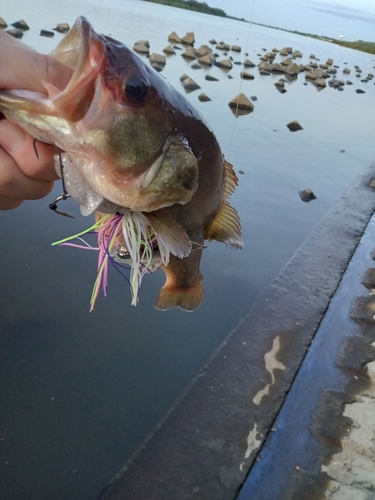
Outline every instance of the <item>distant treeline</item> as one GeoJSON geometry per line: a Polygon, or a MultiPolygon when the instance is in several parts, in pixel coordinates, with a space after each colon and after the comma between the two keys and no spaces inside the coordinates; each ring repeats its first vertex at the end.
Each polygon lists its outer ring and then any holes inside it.
{"type": "Polygon", "coordinates": [[[353,49],[358,50],[372,54],[375,54],[375,44],[374,42],[354,41],[352,42],[348,41],[336,40],[332,40],[333,43],[349,48],[353,49]]]}
{"type": "Polygon", "coordinates": [[[227,15],[222,9],[210,7],[207,3],[203,2],[199,2],[195,0],[145,0],[154,3],[162,4],[180,8],[188,10],[191,10],[213,15],[223,17],[227,17],[227,15]]]}

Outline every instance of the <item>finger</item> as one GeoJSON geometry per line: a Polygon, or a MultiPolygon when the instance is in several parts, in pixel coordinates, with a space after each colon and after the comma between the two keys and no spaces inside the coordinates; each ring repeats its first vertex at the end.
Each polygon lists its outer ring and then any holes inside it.
{"type": "Polygon", "coordinates": [[[9,198],[5,196],[0,195],[0,210],[10,210],[16,208],[22,204],[24,200],[20,199],[15,199],[9,198]]]}
{"type": "Polygon", "coordinates": [[[40,199],[47,195],[53,189],[53,182],[51,181],[36,180],[26,176],[18,167],[13,158],[0,148],[0,196],[16,200],[25,199],[40,199]]]}
{"type": "Polygon", "coordinates": [[[7,120],[0,120],[0,146],[11,156],[18,167],[26,176],[34,179],[46,181],[52,181],[58,179],[57,175],[54,168],[54,161],[53,157],[56,152],[54,147],[41,142],[36,142],[36,147],[38,155],[36,155],[33,143],[34,139],[17,125],[7,120]]]}
{"type": "Polygon", "coordinates": [[[0,33],[0,59],[1,77],[0,88],[7,90],[15,89],[23,89],[46,93],[44,82],[47,82],[59,89],[64,89],[72,76],[73,70],[69,67],[58,61],[52,57],[39,53],[30,47],[4,33],[0,33]]]}

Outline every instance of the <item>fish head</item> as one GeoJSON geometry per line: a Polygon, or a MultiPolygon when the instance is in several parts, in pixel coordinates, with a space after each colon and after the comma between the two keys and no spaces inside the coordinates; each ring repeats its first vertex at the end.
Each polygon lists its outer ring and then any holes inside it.
{"type": "MultiPolygon", "coordinates": [[[[106,206],[123,207],[136,211],[150,212],[176,204],[187,204],[198,188],[198,161],[178,123],[186,117],[184,100],[163,78],[123,44],[106,36],[97,34],[87,20],[82,17],[77,19],[73,27],[50,55],[72,69],[72,77],[64,89],[57,89],[48,82],[44,82],[45,93],[16,90],[0,92],[0,111],[23,127],[40,140],[54,144],[68,155],[67,167],[73,165],[68,186],[81,185],[108,202],[106,206]]],[[[73,186],[71,194],[75,198],[73,186]]]]}

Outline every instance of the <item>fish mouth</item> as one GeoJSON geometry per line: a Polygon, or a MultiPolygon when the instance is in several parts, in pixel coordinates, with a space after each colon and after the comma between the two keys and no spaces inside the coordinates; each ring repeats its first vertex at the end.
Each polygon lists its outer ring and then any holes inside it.
{"type": "Polygon", "coordinates": [[[102,71],[105,59],[105,50],[101,38],[96,34],[88,20],[83,17],[79,17],[72,28],[53,51],[49,54],[55,59],[73,69],[73,73],[71,78],[64,90],[59,93],[53,100],[54,106],[59,115],[72,122],[77,122],[85,116],[90,106],[94,96],[96,79],[100,72],[102,71]]]}

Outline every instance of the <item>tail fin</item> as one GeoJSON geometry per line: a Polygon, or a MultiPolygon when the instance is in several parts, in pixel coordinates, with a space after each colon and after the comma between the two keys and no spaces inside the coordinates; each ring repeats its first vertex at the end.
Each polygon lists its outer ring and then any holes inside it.
{"type": "Polygon", "coordinates": [[[156,309],[165,310],[175,307],[179,307],[184,310],[190,312],[196,309],[201,303],[204,293],[201,283],[199,282],[184,288],[180,288],[164,285],[161,290],[157,301],[155,305],[156,309]]]}

